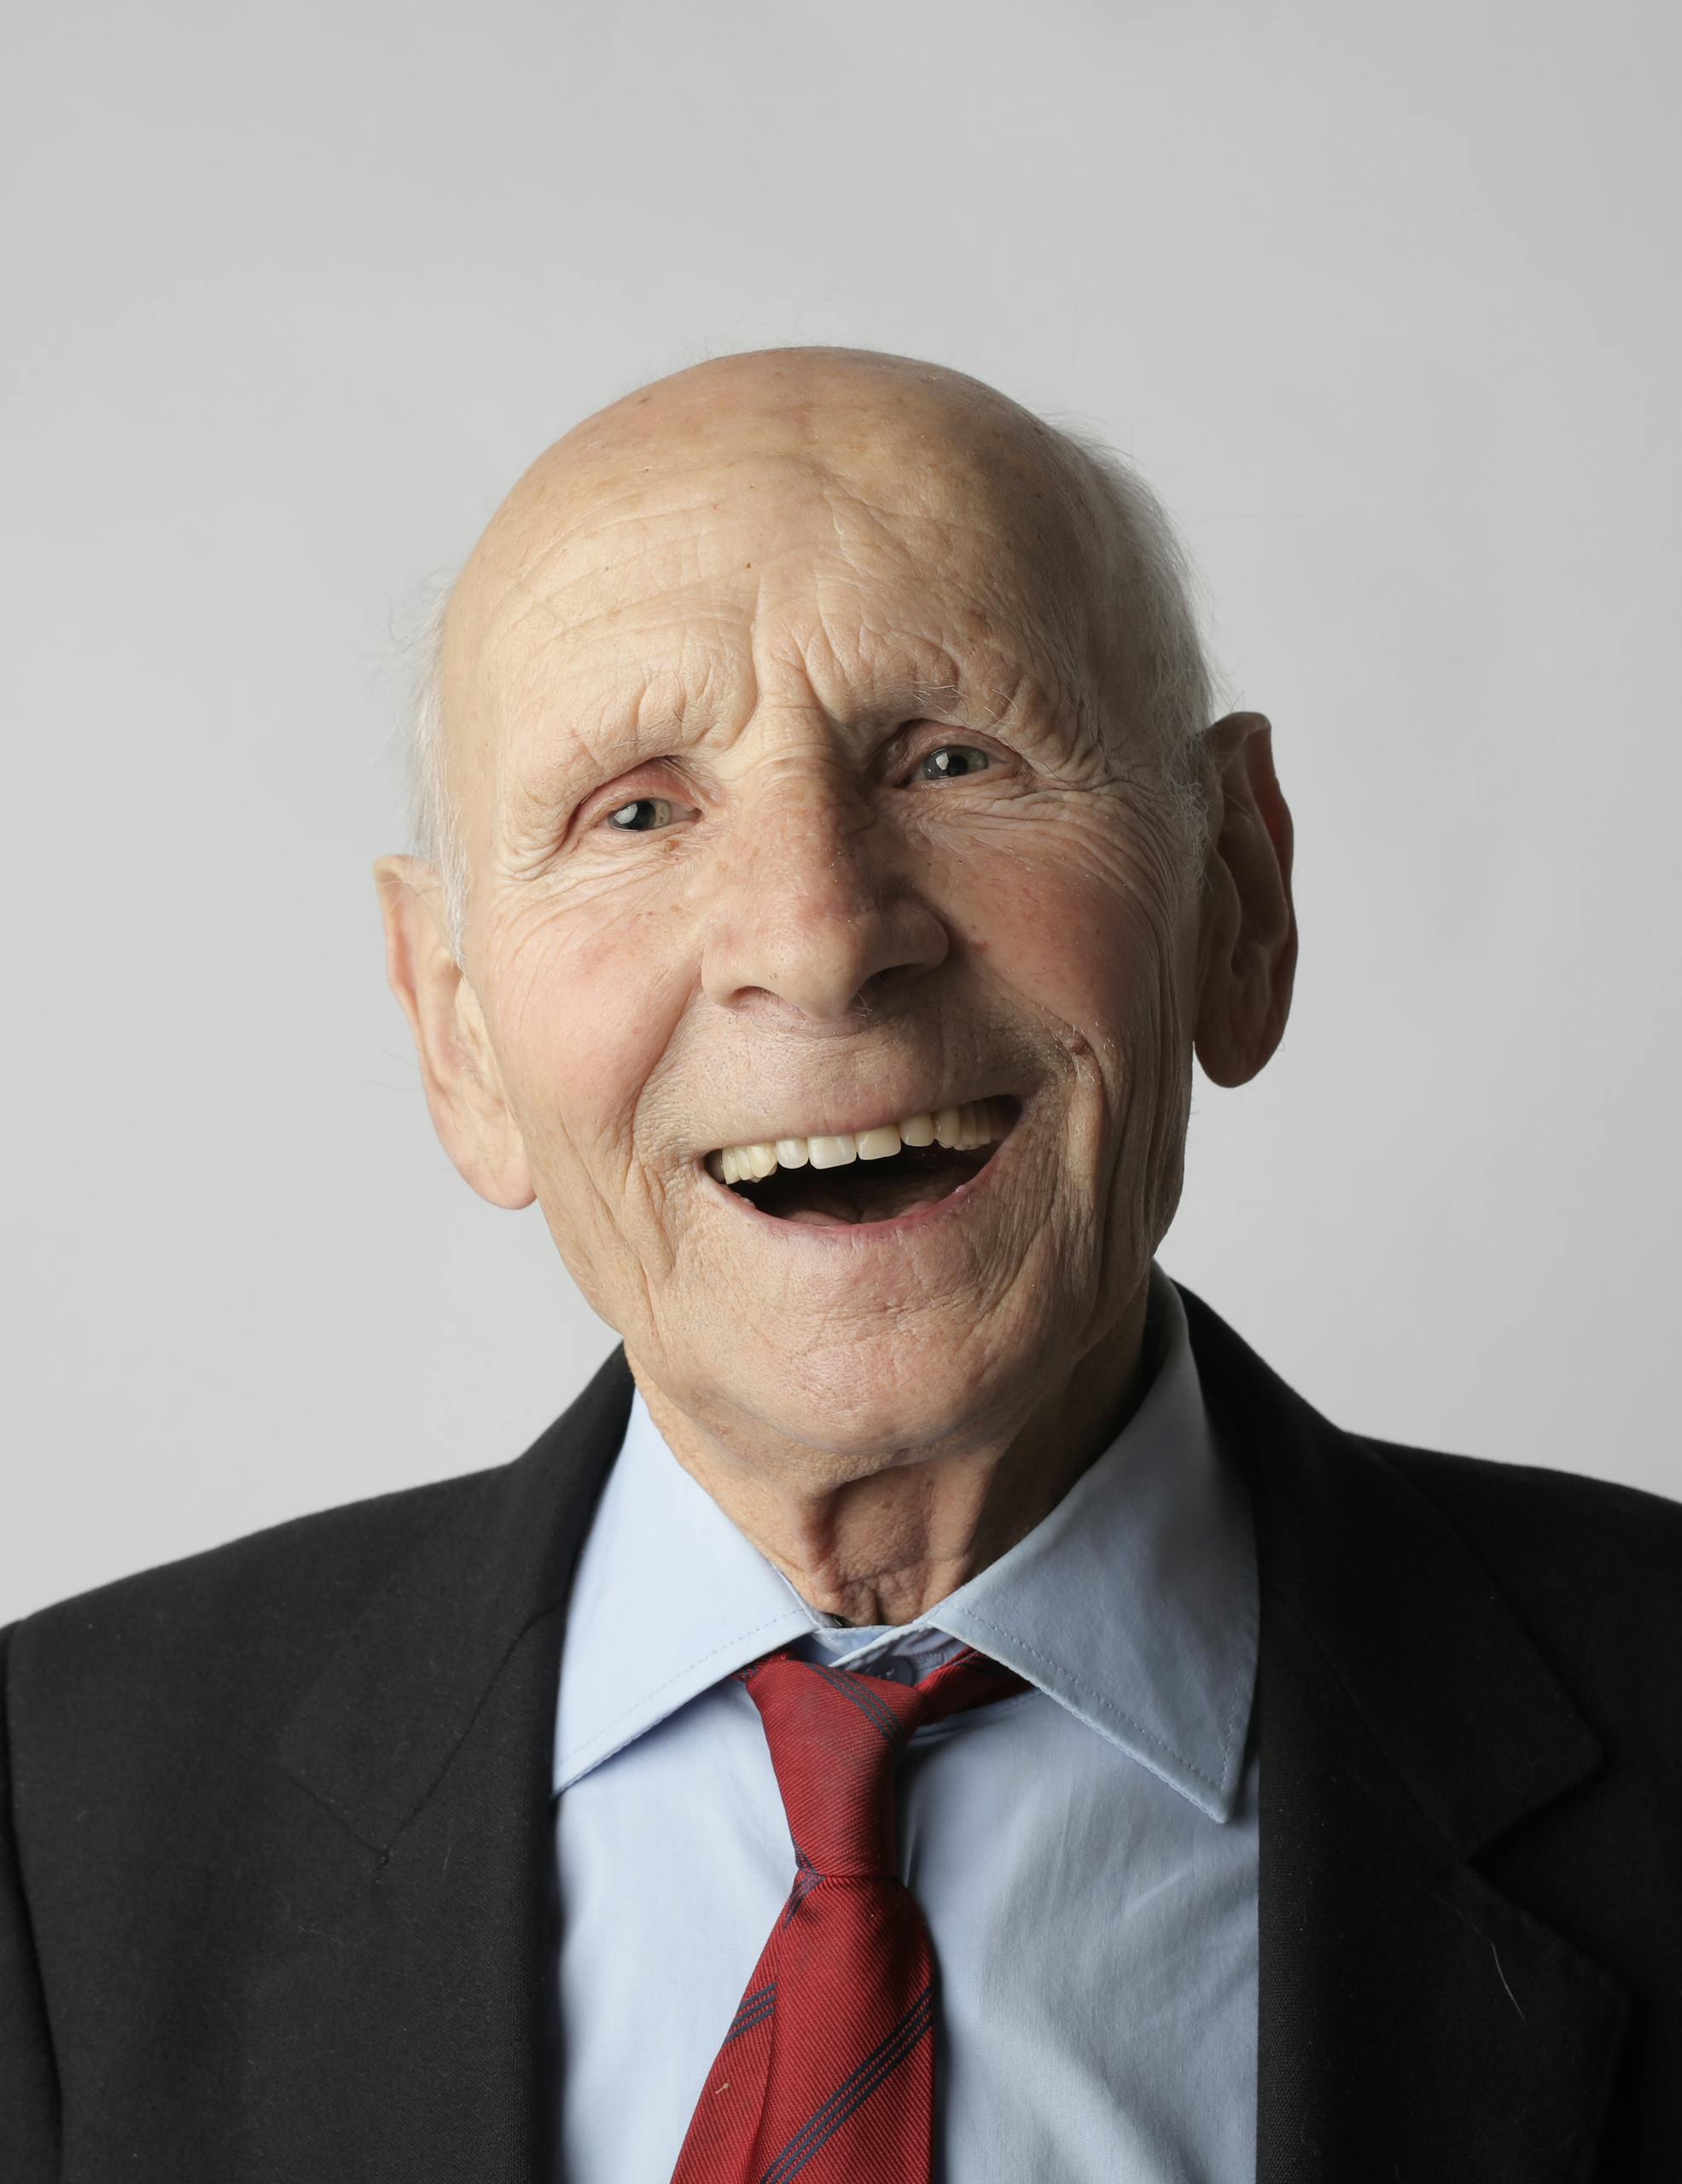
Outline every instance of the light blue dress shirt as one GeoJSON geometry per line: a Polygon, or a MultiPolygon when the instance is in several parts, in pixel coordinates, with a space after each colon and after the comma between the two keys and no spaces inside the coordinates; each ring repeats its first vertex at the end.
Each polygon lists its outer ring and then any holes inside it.
{"type": "Polygon", "coordinates": [[[1253,2184],[1256,2086],[1259,1756],[1249,1736],[1260,1608],[1252,1521],[1247,1492],[1211,1437],[1178,1291],[1153,1264],[1150,1386],[1123,1431],[1030,1534],[911,1624],[851,1629],[811,1608],[677,1462],[638,1397],[578,1565],[563,1647],[553,1775],[561,1912],[559,2173],[565,2184],[666,2184],[703,2083],[794,1878],[794,1856],[759,1714],[732,1671],[779,1645],[839,1665],[912,1681],[968,1643],[1021,1672],[1034,1688],[917,1731],[899,1770],[900,1871],[927,1918],[937,1965],[935,2180],[951,2184],[1253,2184]]]}

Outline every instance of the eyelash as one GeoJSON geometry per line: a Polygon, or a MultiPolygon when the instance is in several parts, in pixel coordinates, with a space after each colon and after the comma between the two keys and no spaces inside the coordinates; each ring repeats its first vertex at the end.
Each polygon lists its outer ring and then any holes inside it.
{"type": "MultiPolygon", "coordinates": [[[[993,755],[980,746],[952,741],[934,745],[917,762],[917,776],[927,781],[967,779],[991,770],[995,764],[993,755]],[[922,771],[940,756],[950,752],[964,752],[981,758],[982,764],[957,774],[931,774],[922,771]]],[[[610,808],[603,816],[602,822],[607,831],[630,834],[655,831],[659,829],[614,826],[614,822],[622,812],[632,811],[644,805],[671,806],[673,799],[655,796],[645,796],[629,799],[623,804],[610,808]]]]}

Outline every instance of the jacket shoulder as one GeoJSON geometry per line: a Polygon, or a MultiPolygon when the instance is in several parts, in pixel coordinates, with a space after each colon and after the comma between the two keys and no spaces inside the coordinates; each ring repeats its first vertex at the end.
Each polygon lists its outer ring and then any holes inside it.
{"type": "Polygon", "coordinates": [[[51,1738],[53,1722],[73,1717],[79,1739],[134,1722],[204,1722],[231,1711],[263,1716],[295,1702],[388,1577],[434,1528],[467,1504],[498,1472],[494,1467],[312,1513],[70,1597],[22,1618],[7,1634],[13,1734],[26,1740],[32,1729],[51,1738]]]}
{"type": "Polygon", "coordinates": [[[1644,1489],[1571,1471],[1417,1448],[1353,1435],[1349,1437],[1405,1474],[1413,1485],[1492,1560],[1542,1583],[1550,1572],[1578,1599],[1596,1591],[1598,1581],[1614,1579],[1639,1587],[1647,1580],[1666,1586],[1672,1601],[1682,1608],[1682,1502],[1644,1489]]]}
{"type": "Polygon", "coordinates": [[[1616,1752],[1638,1763],[1673,1809],[1682,1810],[1682,1734],[1679,1734],[1676,1696],[1682,1664],[1682,1503],[1650,1491],[1568,1471],[1369,1441],[1365,1444],[1404,1475],[1457,1532],[1569,1693],[1616,1752]]]}
{"type": "Polygon", "coordinates": [[[1196,1292],[1178,1281],[1207,1398],[1221,1426],[1240,1441],[1277,1433],[1311,1456],[1310,1466],[1374,1467],[1401,1478],[1472,1553],[1494,1584],[1549,1624],[1580,1622],[1585,1629],[1676,1647],[1682,1640],[1682,1502],[1649,1491],[1573,1472],[1410,1445],[1349,1430],[1330,1420],[1280,1377],[1196,1292]]]}

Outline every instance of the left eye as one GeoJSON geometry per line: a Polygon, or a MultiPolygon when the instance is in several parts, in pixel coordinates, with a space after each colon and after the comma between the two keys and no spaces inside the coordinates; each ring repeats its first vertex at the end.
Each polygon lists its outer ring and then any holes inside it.
{"type": "Polygon", "coordinates": [[[631,833],[649,831],[671,822],[673,808],[668,799],[648,797],[635,799],[610,811],[607,816],[607,823],[613,830],[631,833]]]}
{"type": "Polygon", "coordinates": [[[992,763],[989,754],[974,746],[945,746],[928,752],[920,763],[920,778],[929,781],[957,778],[983,770],[992,763]]]}

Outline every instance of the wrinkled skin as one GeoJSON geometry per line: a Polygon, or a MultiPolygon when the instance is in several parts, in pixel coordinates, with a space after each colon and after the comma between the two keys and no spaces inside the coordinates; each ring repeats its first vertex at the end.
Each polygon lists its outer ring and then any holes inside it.
{"type": "Polygon", "coordinates": [[[482,1196],[510,1209],[537,1202],[582,1293],[622,1338],[637,1381],[676,1455],[810,1601],[856,1623],[908,1620],[1003,1551],[1051,1508],[1138,1401],[1147,1269],[1179,1201],[1194,1048],[1217,1083],[1241,1083],[1263,1066],[1284,1028],[1295,953],[1289,820],[1259,715],[1231,715],[1206,735],[1218,825],[1205,869],[1185,873],[1167,805],[1121,715],[1119,622],[1103,597],[1092,528],[1034,420],[960,375],[862,352],[787,350],[717,360],[638,392],[578,427],[534,465],[493,519],[451,598],[443,660],[451,772],[473,873],[463,969],[449,956],[433,869],[402,857],[379,860],[391,981],[414,1027],[432,1116],[451,1159],[482,1196]],[[753,1215],[704,1172],[702,1157],[724,1145],[851,1128],[1001,1092],[1021,1102],[1018,1123],[981,1185],[938,1216],[895,1228],[811,1228],[753,1215]],[[929,754],[957,749],[958,772],[934,774],[929,754]]]}

